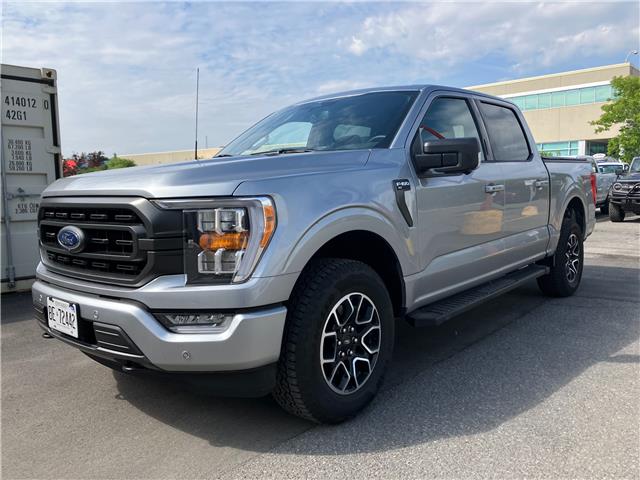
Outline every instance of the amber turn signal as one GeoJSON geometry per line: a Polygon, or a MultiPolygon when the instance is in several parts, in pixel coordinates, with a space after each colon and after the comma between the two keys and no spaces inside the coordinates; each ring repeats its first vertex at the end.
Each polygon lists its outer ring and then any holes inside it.
{"type": "Polygon", "coordinates": [[[275,229],[276,220],[274,207],[270,205],[263,206],[264,224],[264,229],[260,244],[262,248],[266,247],[275,229]]]}
{"type": "Polygon", "coordinates": [[[199,239],[199,246],[204,250],[212,250],[214,251],[219,249],[232,250],[240,250],[245,249],[249,238],[249,231],[243,232],[234,232],[219,234],[214,232],[202,234],[199,239]]]}

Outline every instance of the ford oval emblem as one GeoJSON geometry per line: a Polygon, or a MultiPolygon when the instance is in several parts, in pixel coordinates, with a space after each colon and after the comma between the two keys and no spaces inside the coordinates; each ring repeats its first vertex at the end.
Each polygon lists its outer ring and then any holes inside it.
{"type": "Polygon", "coordinates": [[[85,238],[82,230],[74,226],[65,226],[58,231],[57,238],[58,244],[71,253],[79,252],[84,246],[84,242],[85,238]]]}

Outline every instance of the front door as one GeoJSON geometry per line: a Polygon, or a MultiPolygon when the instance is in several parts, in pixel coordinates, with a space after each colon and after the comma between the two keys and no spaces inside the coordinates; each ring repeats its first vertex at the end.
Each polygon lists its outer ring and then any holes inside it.
{"type": "MultiPolygon", "coordinates": [[[[420,305],[481,282],[500,267],[501,240],[504,236],[503,223],[505,191],[504,176],[501,164],[487,161],[483,151],[479,167],[471,173],[465,174],[441,175],[419,178],[416,190],[421,257],[421,262],[424,268],[417,283],[417,291],[421,293],[416,300],[416,306],[420,305]]],[[[476,109],[468,98],[446,94],[446,96],[434,96],[428,106],[413,139],[413,146],[438,138],[451,138],[474,137],[483,145],[476,109]]]]}

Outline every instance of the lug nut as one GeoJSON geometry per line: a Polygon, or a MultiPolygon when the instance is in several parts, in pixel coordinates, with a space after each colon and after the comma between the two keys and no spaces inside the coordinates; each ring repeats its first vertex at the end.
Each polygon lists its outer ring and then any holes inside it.
{"type": "Polygon", "coordinates": [[[348,355],[353,355],[353,351],[351,350],[349,350],[348,353],[348,355]]]}
{"type": "Polygon", "coordinates": [[[340,342],[339,340],[337,343],[338,346],[341,346],[342,344],[341,340],[340,342]]]}
{"type": "Polygon", "coordinates": [[[359,340],[357,339],[359,338],[355,337],[353,339],[353,343],[357,344],[359,340]]]}

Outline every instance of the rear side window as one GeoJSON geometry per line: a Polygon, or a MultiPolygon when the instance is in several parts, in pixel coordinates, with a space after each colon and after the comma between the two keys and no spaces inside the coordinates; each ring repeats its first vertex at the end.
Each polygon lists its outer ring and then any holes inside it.
{"type": "Polygon", "coordinates": [[[524,161],[528,160],[530,153],[527,141],[522,128],[515,113],[512,109],[489,103],[481,102],[480,107],[485,122],[493,152],[494,159],[498,161],[524,161]]]}

